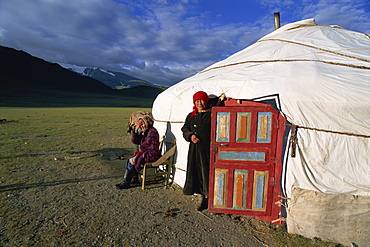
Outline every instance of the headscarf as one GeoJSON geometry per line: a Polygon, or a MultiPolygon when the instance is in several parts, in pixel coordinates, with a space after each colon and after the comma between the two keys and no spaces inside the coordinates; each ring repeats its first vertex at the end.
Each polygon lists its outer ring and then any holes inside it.
{"type": "Polygon", "coordinates": [[[194,102],[193,110],[191,114],[191,117],[193,117],[197,114],[198,110],[196,106],[195,105],[195,101],[198,100],[204,100],[207,104],[209,100],[208,94],[203,91],[199,91],[197,92],[193,95],[193,104],[194,102]]]}
{"type": "Polygon", "coordinates": [[[152,119],[148,116],[142,116],[144,117],[140,117],[139,120],[141,119],[144,123],[147,128],[149,128],[149,126],[153,124],[153,123],[152,119]]]}

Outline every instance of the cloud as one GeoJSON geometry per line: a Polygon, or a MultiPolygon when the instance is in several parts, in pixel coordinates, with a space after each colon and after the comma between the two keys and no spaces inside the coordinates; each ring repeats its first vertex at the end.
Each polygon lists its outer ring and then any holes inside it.
{"type": "Polygon", "coordinates": [[[83,66],[91,66],[118,71],[125,69],[135,76],[154,82],[160,82],[165,84],[174,83],[202,69],[208,65],[234,52],[244,44],[257,39],[260,34],[248,32],[248,27],[228,26],[211,27],[201,15],[189,15],[189,1],[160,1],[161,5],[153,1],[124,1],[128,4],[106,0],[91,1],[81,0],[67,0],[63,1],[49,0],[4,0],[1,6],[1,24],[3,28],[0,34],[0,41],[2,45],[24,50],[34,55],[53,62],[68,63],[83,66]]]}
{"type": "Polygon", "coordinates": [[[311,6],[311,11],[315,13],[314,17],[318,23],[324,23],[328,25],[336,25],[352,30],[361,32],[370,33],[370,17],[369,12],[366,12],[366,8],[369,8],[369,3],[365,1],[354,0],[328,1],[324,0],[319,2],[315,5],[311,6]]]}
{"type": "Polygon", "coordinates": [[[281,1],[277,0],[271,1],[261,0],[260,5],[266,8],[265,12],[260,13],[258,18],[240,23],[221,23],[211,16],[210,11],[201,11],[199,7],[202,1],[193,0],[56,0],[0,0],[0,45],[16,48],[49,61],[82,66],[100,67],[107,70],[120,71],[145,80],[163,85],[170,85],[196,73],[211,64],[225,58],[249,45],[273,30],[273,11],[282,11],[282,23],[292,20],[295,21],[315,17],[318,22],[347,25],[351,27],[356,23],[369,29],[369,17],[365,2],[360,0],[316,1],[302,0],[298,2],[289,0],[281,1]],[[337,18],[343,14],[346,18],[337,18]]]}

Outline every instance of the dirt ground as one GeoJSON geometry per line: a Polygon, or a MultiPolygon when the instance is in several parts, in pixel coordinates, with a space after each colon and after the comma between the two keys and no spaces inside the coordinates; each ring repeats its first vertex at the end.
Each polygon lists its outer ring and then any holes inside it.
{"type": "Polygon", "coordinates": [[[139,185],[126,190],[117,190],[114,185],[120,182],[124,173],[125,160],[118,157],[127,157],[134,151],[129,136],[122,133],[122,122],[127,123],[127,119],[122,120],[122,116],[128,116],[132,109],[111,108],[46,108],[28,109],[2,109],[2,116],[8,119],[5,123],[0,125],[0,247],[49,246],[105,246],[239,246],[268,247],[303,246],[340,246],[323,242],[318,239],[308,239],[288,233],[267,223],[245,216],[218,214],[213,214],[206,210],[199,212],[195,211],[193,197],[183,195],[181,189],[175,185],[165,188],[161,181],[153,181],[144,192],[139,185]]]}
{"type": "MultiPolygon", "coordinates": [[[[154,181],[144,192],[139,185],[126,190],[115,189],[114,184],[120,182],[123,173],[124,165],[124,160],[105,161],[106,166],[99,166],[81,164],[76,160],[53,161],[48,165],[42,165],[36,168],[32,181],[26,177],[19,179],[19,183],[4,185],[5,181],[1,181],[0,190],[2,205],[0,223],[0,246],[200,246],[264,246],[259,234],[250,227],[245,225],[251,223],[242,218],[225,215],[212,215],[206,210],[200,213],[193,209],[193,198],[189,196],[184,196],[180,188],[175,185],[165,188],[161,181],[154,181]],[[64,169],[53,170],[60,166],[64,169]]],[[[14,170],[18,177],[28,173],[18,170],[14,170]]],[[[101,157],[92,157],[92,161],[101,157]]]]}
{"type": "Polygon", "coordinates": [[[139,185],[126,190],[118,190],[113,185],[120,182],[123,174],[125,161],[119,159],[111,160],[105,155],[104,157],[96,156],[87,158],[91,161],[81,163],[78,159],[64,160],[52,160],[47,164],[40,164],[32,168],[32,178],[29,171],[13,169],[9,174],[2,174],[0,186],[1,213],[0,224],[0,246],[139,246],[280,246],[301,246],[291,244],[280,238],[282,231],[270,226],[266,223],[244,216],[217,214],[210,213],[207,209],[201,212],[194,211],[193,196],[184,196],[180,188],[175,185],[165,188],[162,181],[153,181],[144,192],[139,185]],[[8,181],[8,177],[18,178],[12,183],[8,181]]]}

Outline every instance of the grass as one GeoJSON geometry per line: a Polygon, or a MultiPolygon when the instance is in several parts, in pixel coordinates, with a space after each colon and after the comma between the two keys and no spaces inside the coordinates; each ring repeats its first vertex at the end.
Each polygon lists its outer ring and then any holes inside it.
{"type": "MultiPolygon", "coordinates": [[[[130,137],[126,132],[126,126],[131,113],[139,110],[150,111],[150,108],[111,107],[28,108],[1,108],[0,110],[0,119],[6,119],[0,122],[0,183],[1,193],[0,200],[5,200],[7,196],[13,196],[7,192],[12,191],[14,186],[18,189],[33,188],[36,196],[39,190],[44,190],[39,184],[48,185],[70,183],[86,180],[99,179],[99,169],[102,164],[114,174],[118,172],[117,177],[121,176],[122,172],[113,167],[109,168],[110,164],[106,159],[76,159],[101,154],[108,159],[111,154],[121,154],[127,156],[132,153],[134,149],[130,142],[130,137]],[[55,181],[55,174],[59,174],[58,181],[55,181]],[[67,156],[68,160],[60,160],[67,156]],[[71,177],[78,178],[71,181],[71,177]],[[72,177],[70,173],[74,173],[72,177]]],[[[328,243],[315,239],[308,239],[300,236],[289,234],[280,228],[264,222],[253,220],[256,224],[253,228],[267,238],[277,246],[341,246],[332,243],[328,243]]],[[[0,209],[0,215],[7,215],[6,209],[0,209]]]]}
{"type": "Polygon", "coordinates": [[[117,92],[116,94],[108,94],[73,92],[40,89],[29,91],[23,93],[19,91],[8,91],[0,93],[0,107],[47,107],[51,106],[56,107],[73,107],[77,106],[88,107],[130,107],[139,107],[148,108],[152,106],[155,97],[152,96],[139,98],[135,96],[130,95],[117,92]]]}
{"type": "MultiPolygon", "coordinates": [[[[8,174],[12,182],[22,182],[19,173],[28,177],[29,182],[33,181],[32,173],[45,167],[45,162],[51,162],[55,158],[99,154],[108,155],[114,151],[121,150],[122,153],[128,152],[132,154],[133,148],[130,144],[129,137],[126,133],[126,126],[132,111],[141,110],[151,111],[147,108],[134,108],[75,107],[71,108],[0,108],[0,119],[6,119],[0,126],[0,154],[1,158],[0,174],[8,174]]],[[[84,163],[86,160],[70,160],[71,166],[77,162],[84,163]]],[[[52,168],[55,171],[61,168],[57,165],[52,168]]],[[[87,166],[90,164],[83,164],[87,166]]]]}

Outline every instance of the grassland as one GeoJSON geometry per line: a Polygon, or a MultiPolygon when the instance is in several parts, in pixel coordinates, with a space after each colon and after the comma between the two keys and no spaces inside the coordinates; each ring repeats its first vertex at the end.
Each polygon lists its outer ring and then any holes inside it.
{"type": "Polygon", "coordinates": [[[151,110],[147,108],[95,107],[43,108],[2,108],[0,112],[0,139],[0,246],[193,246],[268,246],[272,247],[295,246],[340,246],[333,244],[289,234],[281,229],[245,216],[213,215],[206,211],[203,215],[195,212],[191,203],[192,198],[183,196],[181,190],[175,186],[165,190],[155,185],[148,190],[143,191],[138,187],[121,191],[116,190],[113,185],[121,180],[125,162],[117,157],[126,157],[135,150],[130,142],[130,136],[125,133],[130,113],[137,110],[151,110]]]}
{"type": "Polygon", "coordinates": [[[45,90],[40,89],[36,90],[31,90],[24,92],[7,90],[6,92],[0,92],[0,107],[74,107],[78,106],[83,107],[142,107],[147,108],[151,106],[156,96],[150,95],[149,97],[145,97],[148,92],[143,92],[144,97],[138,98],[137,96],[125,95],[122,93],[117,92],[116,94],[107,94],[75,92],[52,90],[45,90]]]}

